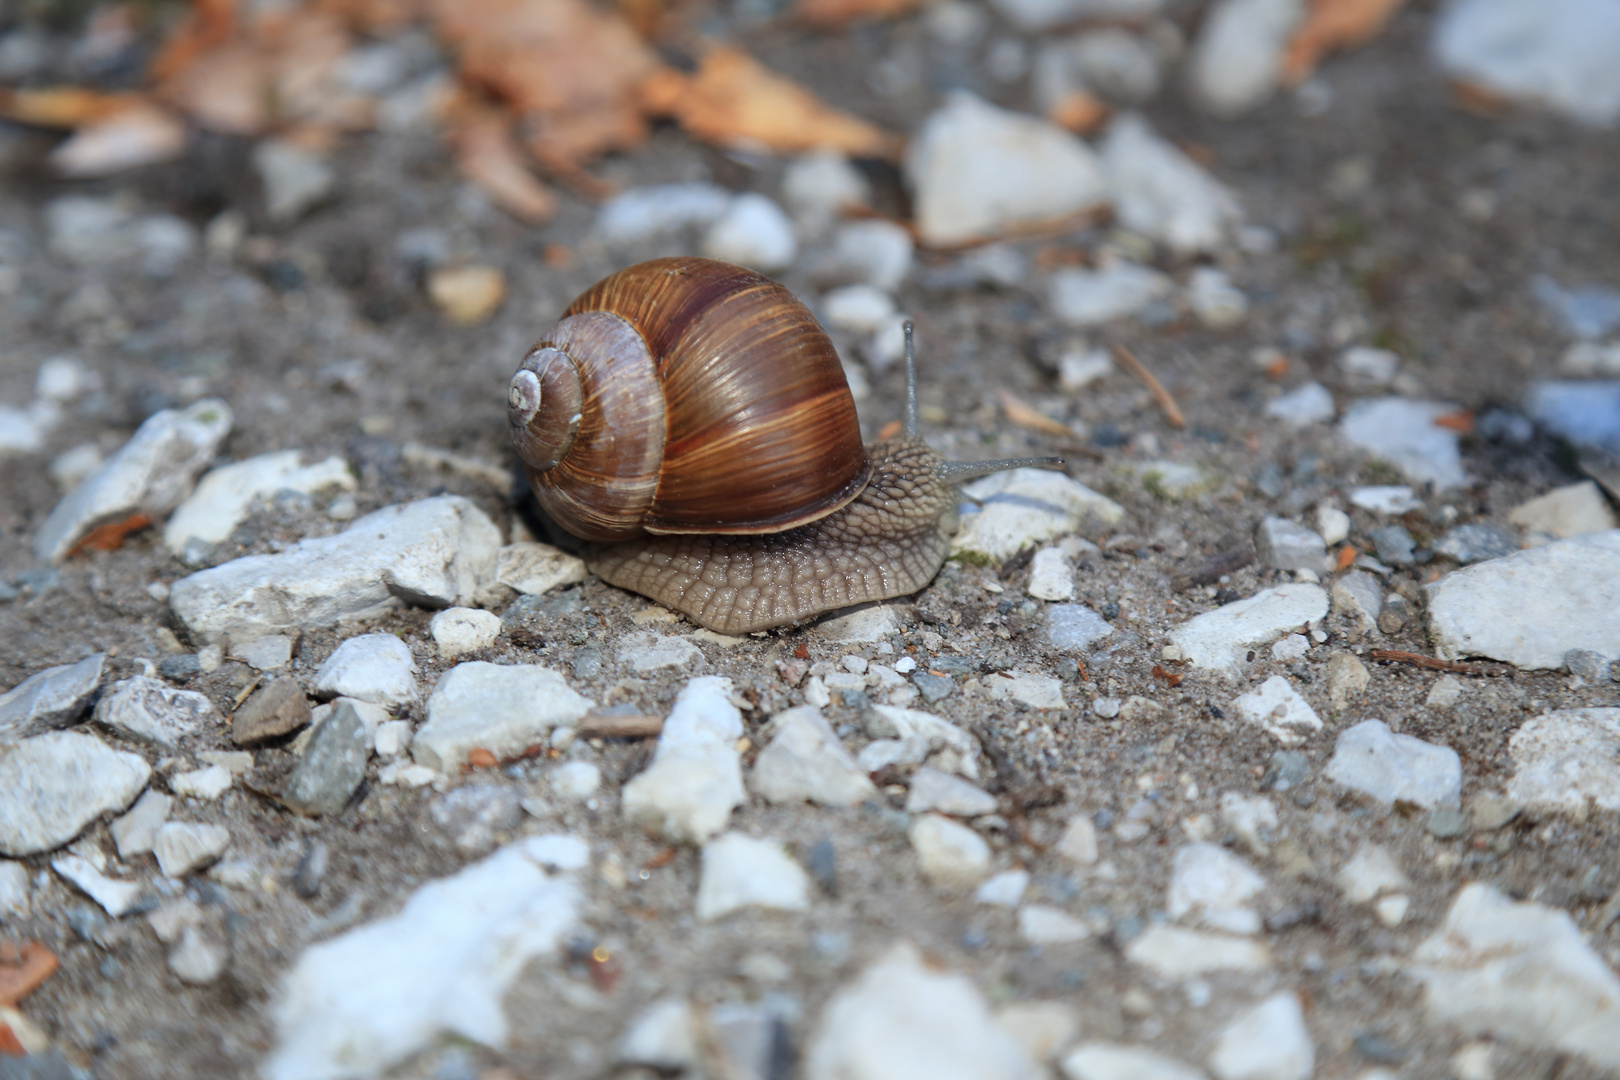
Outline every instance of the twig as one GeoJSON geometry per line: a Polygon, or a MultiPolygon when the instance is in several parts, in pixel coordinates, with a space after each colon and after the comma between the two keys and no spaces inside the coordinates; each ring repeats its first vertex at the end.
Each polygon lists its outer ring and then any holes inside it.
{"type": "Polygon", "coordinates": [[[1244,541],[1213,556],[1203,564],[1176,575],[1172,580],[1172,590],[1179,592],[1198,586],[1217,582],[1220,578],[1253,562],[1255,553],[1251,543],[1244,541]]]}
{"type": "Polygon", "coordinates": [[[1168,423],[1177,430],[1185,427],[1185,420],[1175,400],[1151,372],[1124,346],[1116,345],[1113,350],[1117,358],[1150,392],[1166,416],[1168,423]]]}
{"type": "Polygon", "coordinates": [[[625,738],[629,739],[655,737],[661,734],[664,722],[662,717],[651,715],[597,715],[583,718],[578,729],[578,736],[582,738],[625,738]]]}
{"type": "Polygon", "coordinates": [[[1489,665],[1473,664],[1444,660],[1404,650],[1374,649],[1369,652],[1370,659],[1405,663],[1430,670],[1476,676],[1498,676],[1510,674],[1512,669],[1505,665],[1489,665]]]}

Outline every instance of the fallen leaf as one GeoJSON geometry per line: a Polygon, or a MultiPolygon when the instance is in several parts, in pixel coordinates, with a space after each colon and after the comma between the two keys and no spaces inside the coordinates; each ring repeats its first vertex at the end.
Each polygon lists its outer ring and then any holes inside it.
{"type": "Polygon", "coordinates": [[[187,139],[186,127],[180,119],[158,106],[142,101],[102,119],[88,123],[53,151],[50,157],[53,167],[62,175],[74,177],[106,176],[129,168],[171,160],[183,152],[187,139]]]}
{"type": "Polygon", "coordinates": [[[642,87],[642,104],[654,115],[672,117],[690,135],[726,148],[753,147],[780,153],[802,153],[821,148],[836,149],[850,156],[897,158],[901,141],[870,123],[825,105],[801,86],[772,73],[743,52],[730,48],[716,48],[704,56],[694,76],[666,68],[651,76],[642,87]]]}
{"type": "Polygon", "coordinates": [[[101,551],[117,551],[128,536],[152,525],[152,519],[146,514],[138,512],[117,521],[104,523],[88,532],[68,553],[70,557],[88,550],[101,551]]]}
{"type": "Polygon", "coordinates": [[[499,306],[506,296],[505,277],[498,268],[485,266],[465,266],[435,270],[428,280],[429,295],[435,304],[452,322],[465,326],[484,322],[499,306]]]}
{"type": "Polygon", "coordinates": [[[0,116],[19,123],[52,128],[78,128],[115,117],[142,102],[141,96],[133,93],[106,93],[84,88],[66,86],[32,90],[0,89],[0,116]]]}
{"type": "Polygon", "coordinates": [[[549,189],[532,173],[524,162],[512,137],[510,116],[489,106],[469,101],[466,95],[459,95],[447,111],[447,137],[456,155],[458,168],[462,175],[483,189],[496,205],[529,225],[547,221],[555,212],[555,200],[549,189]]]}
{"type": "Polygon", "coordinates": [[[496,757],[490,750],[483,748],[474,748],[468,751],[467,764],[470,769],[494,768],[498,763],[496,757]]]}
{"type": "Polygon", "coordinates": [[[1433,422],[1435,426],[1458,432],[1462,434],[1471,434],[1474,429],[1474,417],[1472,412],[1467,410],[1460,411],[1441,415],[1434,418],[1433,422]]]}
{"type": "Polygon", "coordinates": [[[42,944],[35,942],[19,943],[0,939],[0,1006],[13,1006],[39,986],[57,970],[59,962],[55,954],[42,944]]]}
{"type": "Polygon", "coordinates": [[[1066,425],[1043,414],[1021,399],[1005,390],[997,390],[998,396],[1004,413],[1010,422],[1020,427],[1039,432],[1072,439],[1078,436],[1066,425]]]}
{"type": "Polygon", "coordinates": [[[1072,90],[1064,95],[1047,110],[1047,119],[1077,134],[1088,134],[1097,129],[1112,113],[1112,109],[1103,101],[1084,91],[1072,90]]]}
{"type": "Polygon", "coordinates": [[[1358,556],[1358,551],[1354,546],[1346,544],[1337,551],[1336,564],[1336,570],[1341,571],[1349,568],[1355,561],[1358,556]]]}
{"type": "Polygon", "coordinates": [[[856,21],[892,19],[908,14],[920,6],[920,0],[800,0],[793,13],[802,21],[812,26],[825,29],[842,27],[856,21]]]}
{"type": "Polygon", "coordinates": [[[877,437],[879,442],[894,438],[900,434],[903,429],[903,422],[899,419],[894,419],[885,424],[879,431],[877,437]]]}
{"type": "Polygon", "coordinates": [[[1151,671],[1153,677],[1162,681],[1169,687],[1174,688],[1183,680],[1184,675],[1180,673],[1172,673],[1156,663],[1151,671]]]}
{"type": "Polygon", "coordinates": [[[1290,39],[1282,63],[1283,82],[1296,87],[1312,74],[1324,56],[1333,51],[1358,47],[1380,34],[1405,0],[1312,0],[1306,18],[1290,39]]]}
{"type": "Polygon", "coordinates": [[[1286,355],[1279,353],[1265,367],[1264,372],[1269,379],[1280,380],[1285,377],[1292,364],[1286,355]]]}

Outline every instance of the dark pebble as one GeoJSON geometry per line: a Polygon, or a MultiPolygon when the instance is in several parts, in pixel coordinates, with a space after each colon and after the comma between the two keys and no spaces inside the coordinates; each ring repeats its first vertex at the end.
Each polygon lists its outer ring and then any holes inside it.
{"type": "Polygon", "coordinates": [[[927,666],[932,670],[938,671],[951,676],[962,676],[976,674],[981,670],[981,663],[976,659],[960,657],[938,657],[931,660],[927,666]]]}
{"type": "Polygon", "coordinates": [[[321,840],[313,840],[306,847],[293,873],[292,883],[295,893],[305,899],[313,899],[319,894],[329,863],[329,849],[321,840]]]}
{"type": "Polygon", "coordinates": [[[603,663],[600,651],[595,648],[583,648],[577,651],[571,665],[572,672],[576,680],[587,680],[597,677],[600,673],[603,663]]]}
{"type": "Polygon", "coordinates": [[[918,671],[911,674],[912,682],[916,685],[925,701],[931,704],[940,701],[954,692],[954,684],[950,678],[918,671]]]}
{"type": "Polygon", "coordinates": [[[284,804],[297,812],[311,816],[337,813],[343,810],[363,780],[368,756],[364,725],[350,703],[339,703],[314,733],[302,758],[291,774],[281,797],[284,804]]]}
{"type": "Polygon", "coordinates": [[[829,897],[837,897],[838,887],[835,849],[830,841],[822,840],[811,846],[807,854],[808,869],[822,891],[829,897]]]}
{"type": "Polygon", "coordinates": [[[1241,594],[1236,590],[1231,588],[1219,588],[1214,597],[1215,603],[1219,606],[1223,606],[1237,601],[1242,598],[1241,594]]]}
{"type": "Polygon", "coordinates": [[[1115,815],[1113,811],[1108,809],[1102,809],[1095,812],[1092,817],[1094,827],[1099,831],[1105,831],[1111,827],[1115,819],[1115,815]]]}
{"type": "Polygon", "coordinates": [[[1303,924],[1320,922],[1322,914],[1321,906],[1312,900],[1287,906],[1266,916],[1264,920],[1265,928],[1270,932],[1279,932],[1303,924]]]}
{"type": "Polygon", "coordinates": [[[550,619],[583,611],[583,603],[580,592],[577,588],[556,592],[551,592],[539,596],[529,595],[520,596],[502,613],[502,623],[508,627],[521,625],[532,619],[550,619]]]}
{"type": "Polygon", "coordinates": [[[8,583],[4,581],[0,581],[0,603],[12,602],[18,598],[19,594],[17,590],[8,583]]]}
{"type": "Polygon", "coordinates": [[[274,679],[254,693],[233,716],[231,726],[231,740],[238,745],[251,745],[279,737],[301,729],[309,723],[312,713],[301,686],[291,676],[282,676],[274,679]]]}
{"type": "Polygon", "coordinates": [[[1366,1060],[1382,1064],[1398,1064],[1404,1061],[1408,1055],[1406,1050],[1371,1032],[1362,1032],[1353,1037],[1352,1044],[1357,1053],[1366,1060]]]}
{"type": "Polygon", "coordinates": [[[164,678],[172,682],[187,682],[201,674],[200,661],[196,654],[180,654],[163,658],[159,664],[159,671],[164,678]]]}
{"type": "Polygon", "coordinates": [[[1468,564],[1506,556],[1519,550],[1518,542],[1512,534],[1496,526],[1487,524],[1469,524],[1455,527],[1445,534],[1435,545],[1435,553],[1464,564],[1468,564]]]}
{"type": "Polygon", "coordinates": [[[1387,564],[1397,566],[1407,566],[1415,564],[1415,539],[1403,526],[1391,525],[1370,530],[1369,537],[1374,542],[1378,559],[1387,564]]]}
{"type": "Polygon", "coordinates": [[[1110,601],[1103,604],[1098,613],[1106,620],[1112,621],[1118,618],[1120,611],[1119,606],[1117,602],[1110,601]]]}

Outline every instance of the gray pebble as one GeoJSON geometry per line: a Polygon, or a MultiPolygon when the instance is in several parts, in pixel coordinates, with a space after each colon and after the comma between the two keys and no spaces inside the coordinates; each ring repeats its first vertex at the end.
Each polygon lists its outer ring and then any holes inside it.
{"type": "Polygon", "coordinates": [[[1439,839],[1450,839],[1465,835],[1469,830],[1470,820],[1468,815],[1457,809],[1446,808],[1434,811],[1425,819],[1425,829],[1431,835],[1439,839]]]}
{"type": "Polygon", "coordinates": [[[293,677],[283,676],[272,680],[255,692],[232,717],[231,740],[238,745],[252,745],[299,730],[311,721],[311,709],[299,683],[293,677]]]}
{"type": "Polygon", "coordinates": [[[56,590],[61,584],[61,574],[56,568],[46,567],[26,571],[18,575],[16,579],[18,589],[25,595],[37,598],[42,597],[56,590]]]}
{"type": "Polygon", "coordinates": [[[835,849],[829,840],[821,840],[810,847],[806,855],[806,864],[811,875],[825,894],[830,897],[837,897],[838,887],[835,849]]]}
{"type": "Polygon", "coordinates": [[[954,684],[950,678],[921,671],[911,673],[911,680],[920,692],[924,700],[930,704],[936,703],[954,693],[954,684]]]}
{"type": "Polygon", "coordinates": [[[33,674],[0,696],[0,736],[9,739],[26,738],[48,730],[70,726],[82,716],[90,698],[99,686],[105,659],[105,653],[97,653],[74,664],[51,667],[33,674]]]}
{"type": "Polygon", "coordinates": [[[1518,542],[1512,534],[1496,526],[1488,524],[1469,524],[1455,527],[1445,534],[1435,546],[1436,554],[1450,558],[1460,563],[1469,564],[1510,555],[1519,549],[1518,542]]]}
{"type": "Polygon", "coordinates": [[[1395,566],[1407,566],[1416,564],[1415,541],[1411,534],[1404,527],[1397,525],[1389,525],[1370,530],[1368,536],[1374,542],[1378,559],[1384,563],[1395,566]]]}
{"type": "Polygon", "coordinates": [[[292,882],[295,893],[305,899],[313,899],[319,894],[329,863],[329,850],[326,844],[319,840],[312,840],[305,849],[294,871],[292,882]]]}
{"type": "Polygon", "coordinates": [[[571,670],[575,680],[587,680],[597,677],[600,673],[603,661],[600,651],[593,647],[586,647],[577,651],[571,664],[571,670]]]}
{"type": "Polygon", "coordinates": [[[1572,674],[1591,684],[1598,684],[1610,681],[1614,676],[1612,672],[1613,665],[1609,657],[1595,651],[1582,649],[1575,649],[1567,652],[1564,657],[1564,667],[1572,674]]]}
{"type": "Polygon", "coordinates": [[[173,682],[188,682],[201,674],[201,663],[197,655],[192,652],[163,658],[159,664],[159,672],[164,678],[173,682]]]}
{"type": "Polygon", "coordinates": [[[1326,557],[1324,539],[1317,532],[1281,517],[1268,517],[1262,520],[1255,533],[1255,556],[1262,565],[1285,571],[1305,569],[1317,572],[1323,571],[1326,557]]]}
{"type": "Polygon", "coordinates": [[[1260,788],[1266,790],[1287,791],[1303,783],[1309,774],[1309,762],[1305,755],[1298,751],[1277,751],[1272,756],[1267,770],[1261,781],[1260,788]]]}
{"type": "Polygon", "coordinates": [[[481,854],[490,850],[518,828],[523,819],[523,793],[517,788],[493,784],[473,784],[454,790],[434,801],[429,810],[429,816],[442,833],[443,838],[460,851],[470,854],[481,854]]]}
{"type": "Polygon", "coordinates": [[[281,798],[284,804],[300,813],[312,816],[337,813],[343,810],[363,780],[368,753],[365,727],[353,705],[346,701],[339,701],[324,722],[314,731],[303,757],[289,778],[281,798]]]}
{"type": "Polygon", "coordinates": [[[1050,605],[1046,614],[1048,642],[1057,649],[1086,649],[1114,632],[1114,627],[1093,610],[1083,605],[1067,603],[1050,605]]]}
{"type": "Polygon", "coordinates": [[[1404,599],[1396,595],[1392,595],[1385,602],[1377,620],[1378,629],[1386,635],[1398,633],[1407,623],[1409,616],[1408,607],[1404,599]]]}

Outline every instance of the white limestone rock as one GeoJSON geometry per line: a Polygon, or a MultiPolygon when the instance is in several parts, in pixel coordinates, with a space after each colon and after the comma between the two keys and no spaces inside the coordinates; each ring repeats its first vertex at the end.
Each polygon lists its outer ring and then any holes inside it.
{"type": "Polygon", "coordinates": [[[729,678],[705,676],[691,680],[678,696],[657,743],[652,764],[623,787],[622,806],[627,820],[653,829],[672,841],[702,844],[725,829],[732,811],[745,800],[737,742],[743,733],[740,711],[728,700],[734,688],[729,678]]]}
{"type": "Polygon", "coordinates": [[[1386,894],[1400,892],[1410,888],[1411,884],[1391,852],[1382,845],[1364,843],[1336,876],[1336,880],[1347,901],[1353,904],[1366,904],[1386,894]]]}
{"type": "Polygon", "coordinates": [[[219,732],[223,726],[223,720],[208,697],[201,693],[173,688],[163,681],[145,676],[136,676],[113,684],[97,703],[93,715],[95,721],[132,739],[171,751],[185,738],[219,732]]]}
{"type": "Polygon", "coordinates": [[[1259,687],[1235,699],[1233,706],[1239,718],[1264,729],[1285,746],[1299,745],[1308,736],[1322,729],[1322,722],[1315,712],[1284,676],[1274,675],[1259,687]]]}
{"type": "Polygon", "coordinates": [[[471,502],[459,496],[439,496],[385,508],[359,518],[336,536],[304,540],[278,554],[249,556],[197,572],[172,584],[169,599],[174,612],[191,638],[212,643],[335,626],[341,622],[367,620],[408,605],[436,608],[470,604],[493,578],[500,534],[493,522],[471,502]]]}
{"type": "Polygon", "coordinates": [[[315,696],[325,699],[345,697],[397,709],[420,699],[415,677],[417,666],[409,646],[392,633],[373,633],[347,639],[331,654],[316,674],[315,696]]]}
{"type": "Polygon", "coordinates": [[[34,673],[0,696],[0,739],[10,741],[28,738],[46,731],[71,726],[82,717],[92,696],[99,687],[106,659],[106,653],[97,653],[73,664],[57,665],[34,673]]]}
{"type": "Polygon", "coordinates": [[[294,449],[269,453],[217,468],[204,475],[188,498],[176,508],[163,530],[164,545],[172,552],[180,552],[193,538],[210,545],[226,540],[248,516],[255,500],[288,490],[311,494],[329,490],[355,491],[357,484],[344,459],[334,455],[312,465],[302,466],[302,452],[294,449]]]}
{"type": "MultiPolygon", "coordinates": [[[[930,713],[894,706],[878,704],[872,707],[878,716],[895,728],[896,740],[874,740],[857,758],[859,765],[870,774],[889,761],[876,760],[879,755],[869,755],[868,751],[883,744],[897,742],[908,748],[904,759],[909,761],[911,749],[917,751],[914,763],[931,762],[943,771],[953,772],[971,779],[980,777],[977,759],[979,745],[973,736],[945,720],[930,713]]],[[[890,761],[901,761],[903,757],[891,757],[890,761]]]]}
{"type": "Polygon", "coordinates": [[[514,756],[543,741],[555,727],[573,727],[595,704],[570,688],[561,673],[540,665],[500,665],[474,660],[455,666],[441,676],[426,704],[427,719],[411,741],[411,754],[417,764],[440,773],[453,773],[466,764],[468,752],[477,748],[486,749],[498,759],[514,756]]]}
{"type": "Polygon", "coordinates": [[[1595,481],[1587,480],[1556,489],[1516,507],[1507,516],[1508,522],[1531,532],[1559,539],[1613,530],[1620,525],[1595,481]]]}
{"type": "Polygon", "coordinates": [[[1062,1058],[1061,1067],[1067,1080],[1206,1080],[1202,1071],[1176,1059],[1143,1047],[1096,1042],[1087,1042],[1076,1047],[1062,1058]]]}
{"type": "Polygon", "coordinates": [[[587,571],[583,560],[550,545],[536,542],[520,542],[501,547],[497,553],[496,576],[497,582],[525,595],[538,595],[559,587],[577,583],[585,579],[587,571]]]}
{"type": "Polygon", "coordinates": [[[702,252],[705,256],[768,273],[778,272],[791,266],[798,253],[798,245],[792,221],[787,214],[774,200],[755,192],[746,192],[734,196],[726,210],[709,228],[702,240],[702,252]]]}
{"type": "Polygon", "coordinates": [[[1029,904],[1020,909],[1018,916],[1019,938],[1031,946],[1042,946],[1071,944],[1086,940],[1091,936],[1091,929],[1086,923],[1062,910],[1049,905],[1029,904]]]}
{"type": "Polygon", "coordinates": [[[1125,517],[1122,506],[1058,472],[1035,469],[1018,469],[986,476],[965,486],[964,492],[983,504],[979,512],[963,514],[960,529],[951,541],[951,553],[994,561],[1005,560],[1025,548],[1077,530],[1089,519],[1113,525],[1125,517]]]}
{"type": "Polygon", "coordinates": [[[1331,391],[1318,382],[1312,381],[1283,393],[1266,404],[1265,416],[1280,420],[1291,428],[1298,429],[1333,419],[1336,414],[1336,405],[1331,391]]]}
{"type": "Polygon", "coordinates": [[[453,607],[436,613],[430,621],[430,631],[442,657],[451,658],[486,648],[494,643],[502,629],[501,619],[493,613],[475,608],[453,607]]]}
{"type": "Polygon", "coordinates": [[[636,675],[667,669],[679,671],[688,669],[703,662],[703,656],[700,650],[686,638],[655,634],[644,631],[628,634],[621,640],[618,656],[619,662],[627,664],[636,675]]]}
{"type": "Polygon", "coordinates": [[[1194,922],[1216,930],[1240,934],[1255,934],[1260,928],[1260,918],[1250,903],[1266,886],[1265,880],[1241,859],[1215,844],[1195,843],[1180,849],[1175,856],[1167,906],[1171,918],[1194,922]]]}
{"type": "Polygon", "coordinates": [[[1036,710],[1058,710],[1066,707],[1061,680],[1054,677],[1029,673],[1012,672],[993,674],[985,679],[983,684],[987,694],[992,700],[1012,700],[1036,710]]]}
{"type": "Polygon", "coordinates": [[[1120,258],[1104,260],[1096,269],[1061,269],[1051,274],[1049,303],[1055,316],[1066,325],[1081,327],[1099,325],[1135,314],[1156,301],[1168,299],[1174,292],[1174,281],[1157,271],[1120,258]]]}
{"type": "Polygon", "coordinates": [[[974,902],[1015,909],[1019,906],[1030,881],[1029,872],[1022,870],[1011,870],[994,875],[979,885],[974,894],[974,902]]]}
{"type": "Polygon", "coordinates": [[[813,625],[812,632],[819,638],[832,644],[861,644],[881,641],[900,632],[901,627],[893,606],[879,603],[821,620],[813,625]]]}
{"type": "Polygon", "coordinates": [[[1231,228],[1242,223],[1242,213],[1235,196],[1192,159],[1156,133],[1141,115],[1127,112],[1114,119],[1099,147],[1104,173],[1120,223],[1128,229],[1163,243],[1180,256],[1216,251],[1231,228]]]}
{"type": "Polygon", "coordinates": [[[1273,963],[1269,948],[1264,943],[1245,937],[1202,932],[1164,925],[1155,925],[1131,941],[1124,951],[1127,959],[1152,971],[1166,980],[1179,981],[1217,971],[1267,971],[1273,963]]]}
{"type": "Polygon", "coordinates": [[[1461,762],[1456,752],[1447,747],[1431,744],[1407,735],[1393,733],[1381,720],[1367,720],[1340,733],[1325,773],[1330,780],[1386,803],[1410,802],[1427,809],[1458,806],[1461,783],[1461,762]]]}
{"type": "Polygon", "coordinates": [[[23,863],[7,860],[0,860],[0,919],[23,919],[29,915],[31,886],[29,870],[23,863]]]}
{"type": "Polygon", "coordinates": [[[1442,8],[1433,30],[1432,48],[1436,59],[1449,76],[1483,87],[1492,94],[1552,108],[1590,125],[1612,127],[1620,122],[1620,73],[1613,63],[1612,44],[1620,38],[1620,11],[1601,0],[1547,0],[1528,5],[1507,0],[1456,0],[1442,8]]]}
{"type": "Polygon", "coordinates": [[[1395,466],[1414,484],[1432,483],[1441,490],[1465,487],[1470,480],[1462,468],[1457,431],[1434,423],[1439,417],[1457,413],[1457,405],[1395,397],[1387,397],[1357,403],[1348,408],[1340,422],[1340,434],[1347,443],[1395,466]]]}
{"type": "Polygon", "coordinates": [[[1530,810],[1565,814],[1583,820],[1591,809],[1620,811],[1620,707],[1552,710],[1525,723],[1511,738],[1508,746],[1516,769],[1508,787],[1508,798],[1530,810]]]}
{"type": "Polygon", "coordinates": [[[987,843],[972,829],[937,814],[930,813],[915,817],[907,833],[926,877],[939,888],[950,891],[964,890],[973,887],[988,875],[991,856],[987,843]]]}
{"type": "Polygon", "coordinates": [[[1240,1014],[1221,1030],[1209,1060],[1212,1073],[1220,1080],[1308,1080],[1314,1070],[1315,1058],[1314,1047],[1297,994],[1281,991],[1240,1014]]]}
{"type": "Polygon", "coordinates": [[[1034,598],[1049,601],[1064,601],[1073,600],[1075,596],[1074,571],[1073,561],[1067,553],[1058,547],[1044,547],[1036,551],[1030,565],[1027,593],[1034,598]]]}
{"type": "Polygon", "coordinates": [[[803,911],[809,908],[810,879],[778,841],[753,838],[741,833],[729,832],[705,843],[702,854],[702,866],[695,911],[699,922],[713,921],[742,908],[754,906],[786,911],[803,911]]]}
{"type": "Polygon", "coordinates": [[[758,755],[749,778],[749,788],[769,801],[780,804],[808,801],[829,807],[853,806],[877,796],[875,787],[838,739],[819,709],[812,706],[801,706],[781,712],[773,721],[774,734],[769,744],[758,755]]]}
{"type": "Polygon", "coordinates": [[[108,877],[89,861],[76,855],[63,855],[52,859],[51,865],[58,875],[73,885],[103,908],[113,918],[120,918],[134,907],[145,891],[140,882],[119,880],[108,877]]]}
{"type": "Polygon", "coordinates": [[[176,879],[216,861],[230,844],[230,832],[222,825],[170,822],[158,829],[153,848],[153,853],[163,874],[167,877],[176,879]]]}
{"type": "Polygon", "coordinates": [[[913,774],[905,806],[906,812],[914,814],[932,812],[959,817],[975,817],[996,812],[999,804],[994,796],[965,780],[929,767],[922,767],[913,774]]]}
{"type": "Polygon", "coordinates": [[[1267,644],[1305,624],[1316,623],[1329,612],[1328,595],[1319,585],[1298,582],[1265,589],[1244,600],[1233,602],[1190,619],[1171,634],[1171,642],[1181,649],[1184,659],[1194,667],[1208,669],[1230,677],[1240,674],[1248,649],[1267,644]]]}
{"type": "Polygon", "coordinates": [[[1194,99],[1205,109],[1220,116],[1231,117],[1246,112],[1267,100],[1280,85],[1284,51],[1288,40],[1305,13],[1305,0],[1219,0],[1205,17],[1189,61],[1189,85],[1194,99]]]}
{"type": "Polygon", "coordinates": [[[16,743],[0,744],[0,854],[16,857],[52,850],[72,840],[103,813],[124,811],[145,787],[152,770],[145,760],[136,754],[114,750],[93,736],[78,732],[52,732],[16,743]]]}
{"type": "Polygon", "coordinates": [[[176,796],[194,798],[206,801],[216,799],[231,787],[232,777],[230,770],[221,765],[210,765],[200,769],[178,773],[170,777],[169,786],[176,796]]]}

